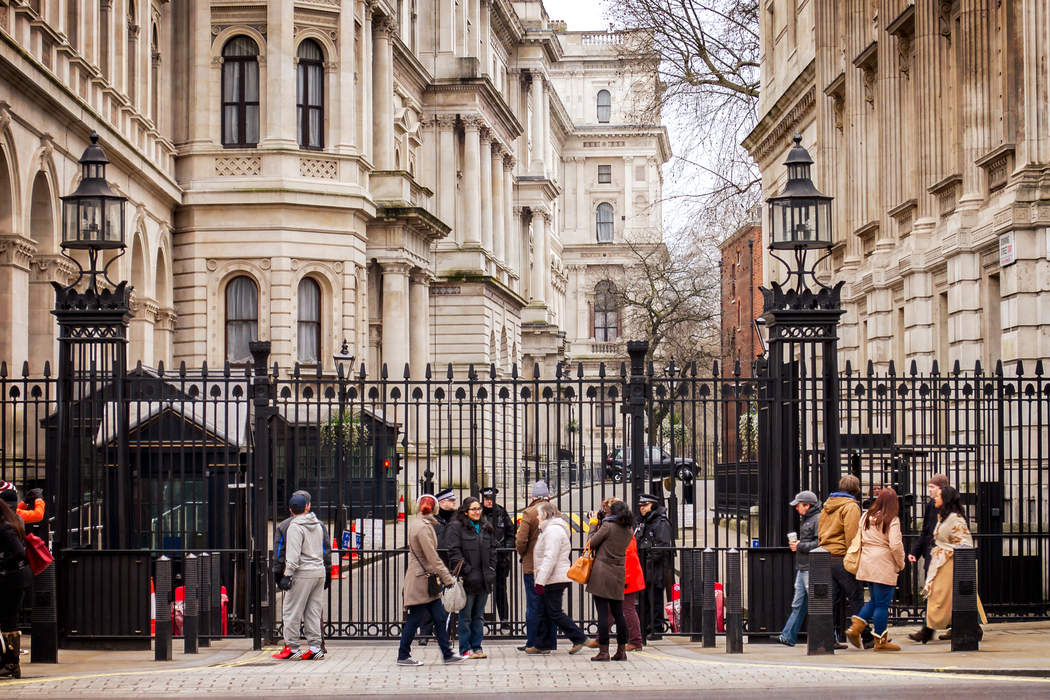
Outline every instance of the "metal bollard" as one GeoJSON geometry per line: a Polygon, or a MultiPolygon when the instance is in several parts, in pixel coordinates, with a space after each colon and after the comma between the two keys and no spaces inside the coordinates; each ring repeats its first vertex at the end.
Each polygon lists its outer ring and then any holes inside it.
{"type": "Polygon", "coordinates": [[[957,546],[954,551],[952,612],[951,651],[975,651],[979,649],[978,633],[979,629],[979,617],[977,601],[976,562],[976,548],[965,546],[957,546]]]}
{"type": "Polygon", "coordinates": [[[810,551],[809,560],[808,611],[807,621],[808,655],[834,654],[835,644],[832,581],[830,567],[830,554],[823,548],[819,547],[810,551]]]}
{"type": "Polygon", "coordinates": [[[743,653],[742,622],[742,591],[741,568],[741,555],[737,549],[732,548],[726,553],[725,592],[726,653],[743,653]]]}
{"type": "Polygon", "coordinates": [[[703,603],[703,618],[702,622],[703,636],[702,647],[715,647],[716,623],[716,602],[714,584],[717,577],[717,563],[715,551],[709,547],[702,552],[703,603]]]}
{"type": "Polygon", "coordinates": [[[213,552],[211,557],[212,577],[212,587],[211,591],[212,599],[212,603],[211,607],[212,611],[212,634],[213,638],[221,638],[223,635],[223,627],[221,595],[221,556],[219,552],[213,552]]]}
{"type": "Polygon", "coordinates": [[[689,633],[691,642],[700,642],[702,629],[702,613],[703,593],[701,552],[694,549],[687,549],[682,551],[681,596],[681,615],[680,619],[681,631],[689,633]]]}
{"type": "Polygon", "coordinates": [[[56,563],[52,562],[38,575],[34,577],[31,619],[31,663],[57,663],[58,639],[56,605],[56,563]]]}
{"type": "Polygon", "coordinates": [[[203,552],[198,561],[198,570],[200,583],[199,594],[199,611],[198,620],[199,630],[198,643],[200,647],[210,647],[211,639],[212,604],[211,589],[212,585],[211,578],[211,555],[207,552],[203,552]]]}
{"type": "Polygon", "coordinates": [[[155,601],[155,636],[154,645],[156,661],[172,661],[172,620],[170,606],[172,587],[172,562],[167,556],[160,556],[156,562],[154,581],[155,601]]]}
{"type": "Polygon", "coordinates": [[[191,553],[185,557],[183,574],[184,586],[184,615],[183,619],[184,653],[189,654],[198,653],[198,618],[199,584],[198,557],[191,553]]]}

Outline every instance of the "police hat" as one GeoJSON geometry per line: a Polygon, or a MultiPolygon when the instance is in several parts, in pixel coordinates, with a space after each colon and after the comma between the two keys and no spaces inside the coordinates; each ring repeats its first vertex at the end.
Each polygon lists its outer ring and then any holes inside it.
{"type": "Polygon", "coordinates": [[[439,502],[444,500],[451,499],[457,499],[456,494],[452,488],[447,488],[440,491],[436,494],[436,498],[439,502]]]}
{"type": "Polygon", "coordinates": [[[499,492],[498,488],[490,487],[481,490],[481,496],[484,498],[494,498],[499,492]]]}
{"type": "Polygon", "coordinates": [[[639,505],[646,504],[651,504],[656,505],[660,503],[660,499],[656,496],[648,493],[642,493],[639,498],[639,505]]]}

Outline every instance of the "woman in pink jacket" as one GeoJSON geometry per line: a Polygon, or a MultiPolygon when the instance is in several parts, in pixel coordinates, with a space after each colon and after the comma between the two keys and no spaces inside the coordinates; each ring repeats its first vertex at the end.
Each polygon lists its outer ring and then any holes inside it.
{"type": "Polygon", "coordinates": [[[889,607],[892,602],[899,573],[905,566],[905,557],[898,514],[898,496],[894,489],[884,487],[859,523],[861,542],[860,558],[856,575],[857,581],[866,582],[870,592],[870,599],[852,619],[852,625],[846,634],[851,643],[861,649],[861,634],[870,623],[873,628],[876,651],[900,651],[900,646],[890,643],[887,630],[889,607]]]}

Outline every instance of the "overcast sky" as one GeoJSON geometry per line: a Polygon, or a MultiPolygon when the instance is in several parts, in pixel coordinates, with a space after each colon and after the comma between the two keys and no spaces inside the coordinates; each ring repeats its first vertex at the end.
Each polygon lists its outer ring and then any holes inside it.
{"type": "Polygon", "coordinates": [[[550,18],[554,20],[566,20],[568,30],[573,31],[602,30],[607,28],[608,23],[604,16],[604,0],[544,0],[544,5],[550,18]]]}

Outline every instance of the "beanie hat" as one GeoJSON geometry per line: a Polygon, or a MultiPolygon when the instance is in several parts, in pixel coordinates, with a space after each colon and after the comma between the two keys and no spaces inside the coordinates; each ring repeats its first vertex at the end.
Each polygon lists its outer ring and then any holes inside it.
{"type": "Polygon", "coordinates": [[[12,508],[16,508],[19,501],[19,495],[13,483],[6,481],[0,481],[0,498],[8,504],[12,508]]]}
{"type": "Polygon", "coordinates": [[[531,492],[533,498],[550,498],[550,492],[547,485],[544,481],[540,480],[533,485],[531,492]]]}

